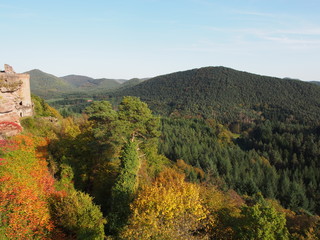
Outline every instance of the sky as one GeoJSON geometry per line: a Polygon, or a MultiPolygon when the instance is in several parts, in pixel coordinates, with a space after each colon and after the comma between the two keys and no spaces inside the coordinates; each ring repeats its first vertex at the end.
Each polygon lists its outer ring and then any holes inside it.
{"type": "Polygon", "coordinates": [[[5,63],[12,65],[16,72],[23,72],[33,69],[37,69],[59,76],[74,74],[84,75],[96,78],[109,78],[124,79],[149,77],[206,66],[223,66],[268,76],[297,78],[305,81],[320,80],[320,0],[90,0],[27,0],[14,0],[6,1],[0,0],[0,70],[5,63]]]}

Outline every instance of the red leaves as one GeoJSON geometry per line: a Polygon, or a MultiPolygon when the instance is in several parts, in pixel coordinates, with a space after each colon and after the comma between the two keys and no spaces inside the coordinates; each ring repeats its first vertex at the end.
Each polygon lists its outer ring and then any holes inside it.
{"type": "Polygon", "coordinates": [[[0,166],[6,164],[6,160],[2,158],[0,158],[0,166]]]}
{"type": "Polygon", "coordinates": [[[13,136],[18,134],[22,131],[22,127],[18,124],[14,122],[3,121],[1,122],[0,123],[0,131],[1,135],[8,136],[13,136]]]}
{"type": "Polygon", "coordinates": [[[1,148],[7,144],[7,140],[1,140],[0,138],[0,148],[1,148]]]}
{"type": "Polygon", "coordinates": [[[14,122],[10,122],[4,121],[5,122],[0,122],[0,130],[2,129],[6,129],[17,130],[22,131],[22,127],[18,124],[14,122]]]}
{"type": "Polygon", "coordinates": [[[12,151],[17,150],[18,146],[17,145],[14,141],[10,140],[0,140],[0,149],[5,152],[9,152],[12,151]]]}
{"type": "Polygon", "coordinates": [[[46,161],[47,153],[46,149],[49,142],[45,139],[29,135],[20,135],[13,137],[10,141],[0,140],[0,149],[4,154],[4,158],[0,158],[0,211],[1,215],[4,220],[2,224],[5,229],[5,235],[10,239],[48,239],[54,228],[53,222],[51,219],[48,200],[54,195],[59,195],[54,186],[54,178],[49,172],[46,161]]]}
{"type": "Polygon", "coordinates": [[[4,176],[0,177],[0,182],[3,182],[11,180],[10,179],[10,177],[8,176],[4,176]]]}

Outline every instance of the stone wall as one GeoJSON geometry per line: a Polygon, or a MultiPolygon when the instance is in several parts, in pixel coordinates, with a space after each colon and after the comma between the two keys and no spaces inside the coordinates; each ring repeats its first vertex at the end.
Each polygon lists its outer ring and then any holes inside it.
{"type": "MultiPolygon", "coordinates": [[[[14,126],[20,126],[19,117],[32,116],[33,114],[33,109],[31,100],[30,83],[30,78],[29,74],[23,74],[15,73],[12,67],[8,65],[4,66],[5,71],[0,71],[0,138],[4,136],[15,135],[14,126]],[[9,125],[11,130],[6,129],[9,125]]],[[[17,127],[17,131],[20,131],[22,129],[17,127]]]]}

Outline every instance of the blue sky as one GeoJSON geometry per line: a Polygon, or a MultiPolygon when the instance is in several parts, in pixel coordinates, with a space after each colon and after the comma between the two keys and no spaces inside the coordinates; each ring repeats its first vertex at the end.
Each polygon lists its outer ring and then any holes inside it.
{"type": "Polygon", "coordinates": [[[84,0],[26,1],[20,0],[0,1],[0,13],[1,45],[0,64],[9,63],[18,73],[36,68],[58,76],[70,74],[78,74],[96,77],[118,78],[151,77],[172,72],[207,66],[224,66],[236,69],[270,76],[298,78],[304,80],[320,80],[320,0],[111,0],[84,0]]]}

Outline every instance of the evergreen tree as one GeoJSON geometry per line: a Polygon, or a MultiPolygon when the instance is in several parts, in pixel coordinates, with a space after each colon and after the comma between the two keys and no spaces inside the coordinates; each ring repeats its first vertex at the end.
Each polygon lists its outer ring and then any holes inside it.
{"type": "Polygon", "coordinates": [[[129,141],[124,147],[121,156],[121,168],[120,173],[116,180],[116,182],[112,189],[112,200],[111,211],[109,215],[109,221],[108,225],[111,232],[115,233],[119,231],[126,224],[128,217],[130,213],[130,204],[134,198],[138,184],[137,180],[138,180],[137,176],[140,165],[138,156],[137,151],[137,144],[133,141],[129,141]]]}

